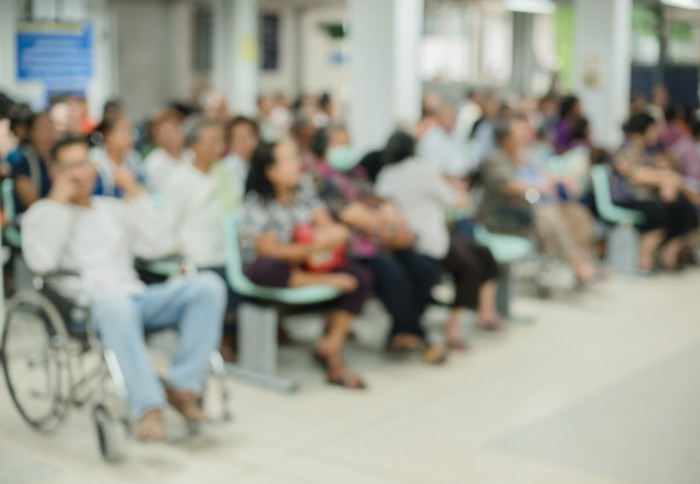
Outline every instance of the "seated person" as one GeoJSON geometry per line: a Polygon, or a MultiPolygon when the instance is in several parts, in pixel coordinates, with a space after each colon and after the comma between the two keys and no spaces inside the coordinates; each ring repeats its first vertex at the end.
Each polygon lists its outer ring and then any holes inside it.
{"type": "Polygon", "coordinates": [[[454,277],[456,289],[452,312],[445,330],[446,340],[452,349],[467,349],[460,333],[460,321],[465,308],[476,309],[478,326],[487,329],[500,329],[500,317],[496,308],[497,264],[488,248],[481,246],[469,239],[449,232],[444,215],[450,207],[468,205],[467,192],[456,190],[435,167],[415,157],[415,138],[404,132],[397,132],[390,139],[384,152],[384,167],[379,176],[376,188],[377,194],[393,202],[407,216],[412,228],[417,235],[416,250],[440,263],[454,277]]]}
{"type": "Polygon", "coordinates": [[[562,200],[559,192],[564,191],[563,181],[546,176],[529,165],[523,155],[532,138],[531,128],[525,118],[511,117],[497,123],[495,133],[499,148],[486,159],[483,165],[484,194],[481,206],[481,214],[485,227],[492,232],[519,235],[528,235],[533,231],[542,243],[545,252],[569,263],[581,285],[593,282],[598,275],[590,254],[593,235],[593,221],[587,209],[580,203],[562,200]]]}
{"type": "Polygon", "coordinates": [[[17,213],[21,213],[38,200],[47,196],[51,188],[51,181],[48,166],[51,148],[55,141],[55,131],[52,123],[47,113],[34,113],[27,119],[27,142],[20,146],[11,166],[11,173],[14,183],[15,206],[17,213]]]}
{"type": "MultiPolygon", "coordinates": [[[[131,175],[116,176],[115,182],[124,197],[124,201],[106,197],[92,197],[96,176],[94,168],[88,161],[88,145],[80,139],[66,138],[55,145],[52,151],[53,186],[48,198],[33,205],[22,220],[23,253],[29,267],[37,273],[65,270],[77,271],[90,288],[92,320],[104,345],[115,353],[125,380],[131,416],[135,422],[135,435],[143,442],[163,437],[163,420],[161,409],[167,400],[189,421],[204,421],[208,418],[197,401],[208,371],[209,355],[219,344],[225,300],[225,286],[218,277],[206,273],[146,287],[138,278],[134,268],[134,257],[155,258],[171,254],[173,244],[143,189],[131,175]],[[149,361],[143,331],[172,327],[179,329],[180,347],[172,362],[165,393],[149,361]]],[[[56,288],[66,297],[75,297],[80,291],[80,281],[67,279],[56,288]]]]}
{"type": "Polygon", "coordinates": [[[244,218],[240,227],[240,242],[245,275],[255,284],[272,287],[297,287],[320,284],[336,287],[343,295],[338,299],[330,316],[328,329],[325,335],[316,345],[314,356],[327,370],[327,382],[356,390],[365,387],[364,381],[343,362],[342,348],[354,317],[360,313],[372,289],[372,277],[365,268],[351,261],[342,266],[326,272],[310,272],[303,265],[319,257],[324,258],[328,251],[345,246],[349,235],[347,228],[333,222],[326,208],[317,196],[311,180],[301,177],[301,165],[293,142],[284,138],[273,145],[261,145],[254,154],[246,188],[247,194],[244,206],[244,218]],[[312,242],[296,242],[293,233],[301,227],[310,227],[313,231],[312,242]]]}
{"type": "Polygon", "coordinates": [[[162,193],[172,173],[181,165],[192,162],[193,158],[192,152],[183,146],[182,121],[182,114],[171,108],[160,112],[152,121],[151,130],[156,147],[148,155],[144,161],[146,178],[149,186],[157,193],[162,193]]]}
{"type": "Polygon", "coordinates": [[[350,254],[372,272],[375,280],[376,293],[390,315],[392,324],[387,343],[387,350],[400,352],[422,350],[424,361],[429,364],[439,364],[445,361],[447,353],[444,347],[430,344],[421,322],[424,313],[432,298],[431,292],[438,275],[438,264],[429,257],[413,250],[415,235],[407,221],[394,206],[376,196],[363,168],[357,166],[357,159],[352,154],[349,135],[344,127],[332,127],[318,134],[315,145],[322,158],[312,170],[321,199],[326,203],[334,217],[351,228],[353,233],[350,245],[350,254]]]}
{"type": "Polygon", "coordinates": [[[475,166],[474,160],[469,160],[467,149],[467,140],[454,135],[455,115],[453,107],[448,104],[443,104],[434,115],[431,114],[425,118],[422,128],[426,130],[417,146],[417,154],[425,162],[429,163],[446,176],[462,180],[475,166]]]}
{"type": "Polygon", "coordinates": [[[124,194],[118,185],[115,176],[117,168],[122,167],[133,176],[140,184],[144,184],[146,180],[140,155],[134,148],[134,136],[133,127],[128,117],[122,112],[117,112],[109,117],[105,117],[96,130],[102,137],[102,144],[91,149],[89,154],[90,160],[97,167],[98,177],[95,187],[95,195],[101,195],[122,198],[124,194]]]}
{"type": "MultiPolygon", "coordinates": [[[[227,282],[226,272],[227,250],[222,222],[226,214],[231,213],[242,197],[236,190],[242,183],[230,168],[221,162],[221,156],[224,150],[224,128],[217,119],[193,118],[186,123],[185,143],[195,159],[192,163],[185,163],[175,169],[166,185],[163,195],[163,211],[166,224],[175,239],[177,252],[191,260],[200,271],[212,271],[227,282]]],[[[232,329],[236,308],[241,298],[229,287],[227,325],[232,329]]],[[[234,341],[227,336],[222,343],[222,354],[228,362],[233,360],[234,341]]]]}
{"type": "Polygon", "coordinates": [[[227,132],[229,147],[229,153],[223,160],[224,164],[231,170],[237,187],[237,196],[236,203],[241,203],[245,189],[245,183],[248,173],[252,156],[260,142],[260,129],[257,123],[253,120],[249,118],[238,116],[232,120],[227,127],[227,132]]]}
{"type": "Polygon", "coordinates": [[[694,230],[698,225],[698,214],[683,192],[685,184],[682,176],[661,162],[657,162],[649,153],[648,148],[659,144],[659,128],[654,118],[647,114],[640,114],[632,117],[625,125],[627,140],[615,157],[612,190],[613,201],[617,205],[639,211],[645,215],[645,221],[638,227],[642,233],[640,241],[638,266],[642,271],[649,271],[654,268],[657,249],[661,246],[660,261],[667,268],[675,268],[679,265],[680,255],[685,245],[684,236],[694,230]]]}

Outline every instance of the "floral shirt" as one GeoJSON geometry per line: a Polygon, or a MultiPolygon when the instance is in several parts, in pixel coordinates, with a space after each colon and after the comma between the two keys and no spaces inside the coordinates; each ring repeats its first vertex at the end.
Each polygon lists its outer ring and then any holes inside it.
{"type": "Polygon", "coordinates": [[[284,244],[292,242],[294,230],[297,226],[311,224],[317,210],[325,207],[319,198],[311,178],[307,176],[303,176],[295,192],[294,198],[290,204],[283,205],[275,200],[265,200],[257,192],[251,192],[246,196],[243,208],[243,219],[239,229],[239,241],[243,263],[248,264],[256,260],[257,254],[255,242],[258,237],[265,233],[272,232],[276,234],[278,242],[284,244]]]}
{"type": "Polygon", "coordinates": [[[613,201],[627,201],[634,200],[638,201],[653,200],[656,198],[656,190],[649,186],[639,185],[635,185],[629,182],[626,176],[622,174],[619,168],[624,164],[629,165],[629,171],[633,170],[638,167],[653,167],[653,160],[649,153],[645,150],[641,149],[630,143],[625,143],[615,156],[613,166],[614,170],[611,182],[611,192],[613,201]]]}

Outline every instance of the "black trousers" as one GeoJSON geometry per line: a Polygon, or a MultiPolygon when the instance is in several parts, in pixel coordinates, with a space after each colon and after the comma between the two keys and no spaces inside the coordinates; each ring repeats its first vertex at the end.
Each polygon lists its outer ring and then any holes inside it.
{"type": "Polygon", "coordinates": [[[439,263],[428,257],[409,250],[393,252],[383,252],[373,258],[361,259],[360,262],[372,272],[375,282],[375,293],[382,302],[392,319],[392,326],[389,336],[389,340],[398,333],[407,333],[416,335],[425,340],[426,335],[421,323],[421,319],[424,312],[431,300],[431,292],[438,275],[439,263]]]}
{"type": "Polygon", "coordinates": [[[456,293],[453,307],[476,309],[478,304],[478,294],[482,285],[488,281],[494,279],[498,276],[498,265],[489,249],[468,238],[455,234],[451,234],[448,254],[442,262],[443,267],[453,276],[456,288],[456,293]]]}
{"type": "Polygon", "coordinates": [[[661,229],[665,229],[667,240],[670,240],[691,232],[698,227],[698,215],[696,209],[684,195],[680,195],[677,200],[671,203],[665,203],[661,201],[654,200],[650,201],[638,201],[634,200],[628,201],[614,202],[619,206],[639,211],[645,215],[645,221],[641,224],[638,227],[642,233],[661,229]]]}

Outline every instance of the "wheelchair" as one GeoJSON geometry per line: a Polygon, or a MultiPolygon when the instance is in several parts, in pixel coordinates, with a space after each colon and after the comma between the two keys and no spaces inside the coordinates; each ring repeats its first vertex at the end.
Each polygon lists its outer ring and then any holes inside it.
{"type": "MultiPolygon", "coordinates": [[[[49,434],[60,426],[71,409],[91,405],[100,453],[105,462],[116,462],[124,458],[125,444],[131,433],[131,423],[127,403],[127,392],[123,375],[113,352],[102,345],[90,316],[89,301],[85,295],[88,289],[83,283],[83,294],[76,300],[67,299],[51,287],[51,282],[59,283],[67,278],[79,278],[78,274],[65,271],[60,271],[34,277],[33,288],[15,293],[7,302],[0,349],[0,359],[10,396],[21,417],[35,430],[49,434]]],[[[232,416],[229,410],[229,395],[225,379],[224,361],[216,349],[209,355],[210,375],[218,383],[222,416],[216,422],[230,421],[232,416]]],[[[151,280],[165,280],[178,264],[168,260],[153,263],[149,266],[138,264],[139,273],[151,273],[151,280]]],[[[199,432],[199,425],[190,425],[187,432],[194,433],[199,432]]],[[[147,342],[155,333],[146,333],[147,342]]],[[[208,402],[201,400],[202,405],[206,407],[208,402]]]]}

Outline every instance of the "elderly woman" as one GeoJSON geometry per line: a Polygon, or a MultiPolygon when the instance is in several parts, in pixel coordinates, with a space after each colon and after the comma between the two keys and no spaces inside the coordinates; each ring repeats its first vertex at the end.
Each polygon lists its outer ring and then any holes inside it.
{"type": "Polygon", "coordinates": [[[531,140],[531,129],[526,120],[516,117],[501,120],[495,132],[499,148],[483,164],[483,178],[485,191],[481,209],[486,228],[494,232],[524,235],[533,231],[541,241],[546,253],[553,255],[569,263],[581,285],[593,282],[598,274],[590,256],[593,227],[592,217],[584,206],[577,203],[560,200],[561,191],[566,191],[565,180],[559,180],[546,176],[527,164],[525,151],[531,140]]]}
{"type": "Polygon", "coordinates": [[[347,228],[335,223],[317,194],[312,181],[301,174],[301,165],[294,143],[286,138],[271,145],[264,144],[257,148],[252,158],[246,189],[247,193],[243,210],[244,219],[240,229],[240,242],[245,274],[255,284],[271,287],[298,287],[319,284],[333,286],[342,294],[335,304],[330,315],[328,331],[316,345],[314,357],[326,369],[328,383],[352,389],[365,388],[363,380],[344,363],[342,356],[343,345],[354,318],[360,313],[372,289],[372,277],[365,268],[352,261],[324,271],[313,271],[308,268],[309,262],[345,245],[349,236],[347,228]],[[302,227],[312,234],[309,240],[300,240],[294,235],[302,227]]]}
{"type": "Polygon", "coordinates": [[[477,313],[477,325],[485,329],[497,329],[501,327],[495,300],[497,284],[496,279],[498,271],[496,261],[488,248],[481,246],[470,239],[449,232],[445,218],[446,211],[451,207],[468,205],[467,193],[457,189],[445,179],[438,169],[421,159],[415,157],[415,138],[404,132],[397,132],[390,138],[383,155],[385,165],[377,180],[377,193],[396,204],[407,216],[412,228],[417,234],[416,250],[432,258],[453,276],[456,288],[451,314],[445,332],[447,344],[452,349],[462,350],[467,347],[461,336],[459,323],[465,308],[475,309],[477,313]]]}
{"type": "Polygon", "coordinates": [[[446,360],[445,347],[430,344],[421,323],[422,316],[431,300],[431,291],[437,277],[438,265],[433,259],[414,250],[415,234],[406,220],[392,205],[377,197],[364,169],[357,166],[357,159],[352,154],[349,135],[345,128],[336,126],[319,132],[314,143],[316,152],[320,160],[313,169],[321,198],[325,201],[334,217],[352,229],[353,235],[350,244],[350,254],[371,271],[375,279],[375,292],[389,313],[393,322],[386,346],[389,351],[403,352],[421,350],[426,364],[438,364],[446,360]]]}

